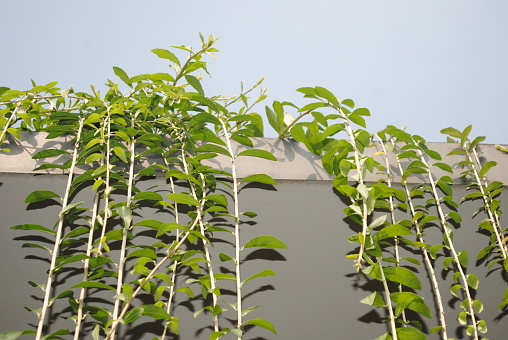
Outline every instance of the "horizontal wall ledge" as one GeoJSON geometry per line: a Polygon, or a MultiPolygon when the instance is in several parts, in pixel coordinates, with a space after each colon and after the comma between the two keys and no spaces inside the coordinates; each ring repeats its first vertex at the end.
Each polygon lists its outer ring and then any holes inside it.
{"type": "MultiPolygon", "coordinates": [[[[303,144],[291,139],[265,138],[253,138],[254,147],[272,152],[278,160],[277,162],[253,157],[240,157],[237,161],[238,176],[242,178],[252,174],[262,173],[267,174],[277,180],[323,180],[328,181],[334,179],[324,169],[321,163],[321,157],[310,153],[303,144]]],[[[33,154],[45,149],[51,149],[72,150],[73,144],[71,137],[61,137],[54,139],[46,139],[47,133],[43,132],[21,132],[21,142],[10,139],[1,147],[10,149],[10,153],[0,152],[0,173],[29,173],[64,174],[65,170],[58,169],[44,170],[34,172],[33,170],[46,162],[51,161],[62,163],[65,159],[56,157],[44,159],[32,159],[33,154]]],[[[496,149],[494,145],[486,144],[479,144],[478,149],[482,163],[489,161],[496,161],[497,165],[489,170],[488,177],[490,181],[499,181],[508,184],[508,155],[496,149]]],[[[463,182],[460,177],[462,170],[458,164],[465,158],[460,155],[445,156],[451,151],[458,148],[458,144],[448,143],[426,143],[429,149],[439,152],[443,157],[443,161],[452,166],[454,170],[453,175],[433,167],[432,173],[436,176],[449,175],[458,184],[463,182]]],[[[210,160],[208,164],[225,171],[231,170],[231,166],[227,157],[220,155],[218,157],[210,160]]],[[[373,156],[379,163],[384,164],[384,157],[380,145],[374,145],[373,147],[366,149],[366,155],[373,156]]],[[[401,179],[393,154],[389,154],[389,161],[394,175],[392,180],[399,183],[401,179]]],[[[152,156],[144,160],[140,166],[146,166],[150,164],[162,164],[162,159],[152,156]]],[[[411,183],[417,183],[425,181],[425,177],[413,174],[407,181],[411,183]]],[[[366,180],[374,181],[387,176],[381,174],[368,174],[366,180]]],[[[235,142],[233,146],[237,153],[247,148],[235,142]]],[[[436,161],[429,160],[430,164],[436,161]]],[[[82,172],[86,168],[81,168],[82,172]]]]}

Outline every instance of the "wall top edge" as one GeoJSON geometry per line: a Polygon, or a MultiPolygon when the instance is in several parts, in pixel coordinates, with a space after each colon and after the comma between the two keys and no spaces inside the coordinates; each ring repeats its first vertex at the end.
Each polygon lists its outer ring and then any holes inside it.
{"type": "MultiPolygon", "coordinates": [[[[251,157],[240,157],[237,161],[238,177],[245,177],[252,174],[261,173],[267,174],[277,180],[307,180],[328,181],[334,179],[323,168],[320,157],[309,152],[303,144],[291,139],[265,138],[253,138],[254,147],[272,152],[278,160],[277,162],[251,157]]],[[[64,174],[65,170],[55,169],[34,172],[33,170],[47,161],[61,162],[58,157],[42,160],[32,159],[33,155],[43,149],[49,149],[72,150],[73,144],[70,137],[61,137],[54,139],[46,139],[47,133],[43,132],[21,132],[21,142],[9,138],[1,148],[8,148],[10,152],[0,152],[0,173],[9,173],[32,174],[36,173],[51,174],[64,174]]],[[[489,170],[488,177],[490,181],[499,181],[508,184],[508,155],[498,150],[491,144],[480,144],[478,148],[482,163],[489,161],[496,161],[497,165],[489,170]]],[[[457,164],[463,160],[461,155],[444,156],[458,147],[458,144],[438,142],[427,142],[428,148],[438,152],[443,156],[444,160],[454,168],[453,176],[433,166],[432,174],[436,176],[449,175],[457,184],[461,184],[460,174],[462,170],[457,164]]],[[[209,162],[214,166],[226,171],[231,168],[227,157],[220,155],[209,162]]],[[[383,156],[378,154],[380,147],[374,146],[366,150],[366,155],[373,156],[379,163],[384,164],[383,156]]],[[[413,176],[407,182],[419,183],[425,180],[423,177],[413,176]]],[[[146,159],[141,166],[161,162],[156,158],[146,159]]],[[[382,177],[368,173],[366,181],[375,181],[382,177]]],[[[245,147],[236,143],[233,146],[237,152],[242,151],[245,147]]],[[[401,177],[396,173],[392,180],[400,183],[401,177]]],[[[395,159],[392,154],[389,159],[396,169],[395,159]]]]}

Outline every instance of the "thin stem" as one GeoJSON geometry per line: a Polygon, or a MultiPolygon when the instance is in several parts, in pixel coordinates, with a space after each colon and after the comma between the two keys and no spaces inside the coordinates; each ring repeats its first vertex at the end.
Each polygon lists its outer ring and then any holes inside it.
{"type": "Polygon", "coordinates": [[[485,191],[486,187],[489,184],[481,180],[476,164],[481,165],[479,158],[476,148],[473,148],[474,162],[471,156],[467,149],[464,147],[463,149],[465,150],[469,161],[471,162],[471,166],[474,174],[485,205],[485,209],[493,226],[493,229],[498,243],[501,250],[503,259],[507,258],[508,249],[504,241],[504,235],[503,230],[500,223],[499,216],[491,211],[491,206],[488,199],[488,196],[485,191]]]}
{"type": "MultiPolygon", "coordinates": [[[[352,129],[348,121],[345,117],[344,119],[346,130],[351,140],[351,144],[354,150],[354,156],[358,179],[358,183],[364,185],[364,178],[358,149],[356,145],[356,140],[352,129]]],[[[366,200],[364,197],[362,200],[362,233],[364,237],[367,235],[368,225],[368,212],[366,200]]],[[[360,242],[360,248],[357,260],[355,265],[357,272],[361,269],[361,265],[364,251],[364,242],[360,242]]],[[[339,108],[339,111],[342,115],[342,112],[339,108]]]]}
{"type": "MultiPolygon", "coordinates": [[[[120,258],[118,264],[118,276],[116,292],[118,296],[122,293],[122,286],[123,288],[126,254],[127,240],[128,232],[130,225],[125,224],[122,230],[122,242],[120,252],[120,258]]],[[[130,149],[129,172],[129,176],[127,185],[127,189],[126,206],[130,207],[132,200],[132,190],[134,178],[135,150],[135,138],[131,136],[131,140],[129,144],[130,149]]],[[[112,318],[117,321],[121,301],[118,297],[115,302],[112,318]]],[[[115,338],[115,331],[112,331],[111,339],[115,338]]],[[[133,122],[134,124],[134,117],[133,122]]]]}
{"type": "MultiPolygon", "coordinates": [[[[209,243],[204,239],[202,239],[203,247],[205,255],[207,262],[207,268],[209,273],[210,279],[210,287],[212,291],[212,306],[215,308],[217,304],[217,297],[215,293],[216,283],[213,270],[209,248],[209,243]]],[[[200,233],[205,237],[205,230],[203,221],[202,216],[202,207],[198,207],[198,219],[200,229],[200,233]]],[[[182,159],[184,172],[190,177],[190,170],[185,158],[186,157],[182,149],[182,159]]],[[[191,194],[194,199],[199,200],[195,190],[194,185],[191,181],[188,181],[191,190],[191,194]]],[[[218,317],[217,315],[213,317],[214,327],[214,331],[219,331],[218,317]]],[[[200,179],[204,189],[205,183],[203,174],[200,174],[200,179]]],[[[203,197],[205,194],[203,191],[203,197]]]]}
{"type": "Polygon", "coordinates": [[[109,207],[109,199],[112,188],[110,184],[110,180],[111,164],[110,160],[111,156],[111,116],[110,109],[108,106],[108,114],[105,121],[106,125],[106,151],[105,155],[106,159],[106,173],[105,177],[104,200],[104,217],[102,221],[102,226],[101,233],[97,250],[97,256],[100,256],[102,253],[102,249],[103,245],[106,241],[105,236],[108,220],[111,215],[109,207]]]}
{"type": "MultiPolygon", "coordinates": [[[[168,250],[168,254],[161,260],[157,263],[147,276],[142,280],[137,288],[133,293],[130,299],[126,301],[122,310],[119,316],[115,319],[111,325],[111,328],[104,340],[110,340],[129,308],[133,301],[141,291],[145,284],[154,277],[164,263],[174,255],[180,248],[186,240],[190,234],[190,231],[187,231],[181,239],[173,248],[172,250],[168,250]]],[[[189,230],[193,231],[198,223],[198,218],[196,217],[193,222],[189,230]]],[[[202,208],[205,202],[204,199],[201,203],[202,208]]]]}
{"type": "MultiPolygon", "coordinates": [[[[90,257],[94,239],[93,237],[95,224],[97,220],[97,217],[99,205],[100,195],[99,191],[95,194],[92,212],[92,217],[90,223],[90,228],[88,240],[87,244],[86,255],[89,257],[84,261],[83,276],[83,281],[86,281],[88,278],[90,257]]],[[[85,317],[83,314],[84,300],[86,296],[87,291],[87,287],[82,287],[80,291],[79,303],[77,315],[75,331],[74,336],[74,340],[78,340],[79,339],[82,323],[85,317]]]]}
{"type": "Polygon", "coordinates": [[[11,125],[12,120],[16,117],[17,112],[21,106],[21,102],[18,102],[17,105],[13,111],[6,124],[0,136],[0,144],[4,143],[3,142],[8,129],[11,125]]]}
{"type": "MultiPolygon", "coordinates": [[[[231,172],[233,183],[233,196],[234,210],[235,224],[234,228],[235,244],[235,262],[236,284],[237,303],[236,307],[237,313],[237,328],[242,331],[243,318],[242,309],[242,288],[241,279],[240,256],[241,247],[240,238],[240,228],[239,207],[238,188],[238,184],[234,152],[232,146],[230,137],[227,132],[227,127],[225,122],[219,117],[225,136],[227,149],[231,156],[231,172]]],[[[241,336],[238,337],[239,340],[243,339],[243,331],[241,336]]]]}
{"type": "Polygon", "coordinates": [[[49,306],[49,301],[51,297],[53,281],[55,275],[54,270],[56,266],[56,260],[59,254],[64,222],[64,216],[63,212],[68,204],[73,178],[78,156],[78,146],[80,143],[81,136],[84,123],[84,118],[81,118],[79,122],[79,126],[76,138],[76,142],[74,148],[71,166],[70,166],[65,194],[62,203],[62,207],[57,228],[50,266],[45,291],[45,295],[37,329],[36,340],[40,340],[42,336],[47,310],[49,306]]]}
{"type": "MultiPolygon", "coordinates": [[[[390,170],[390,165],[386,148],[384,142],[377,136],[380,141],[381,146],[383,151],[383,156],[387,173],[387,183],[388,187],[393,187],[391,179],[392,177],[390,170]]],[[[393,196],[389,196],[390,213],[391,219],[391,223],[394,224],[396,223],[395,212],[395,208],[393,200],[393,196]]],[[[400,258],[398,242],[399,243],[398,237],[394,237],[394,247],[396,262],[396,266],[400,266],[400,258]]],[[[401,315],[404,322],[404,326],[406,326],[407,320],[405,310],[403,310],[401,315]]],[[[401,283],[398,286],[399,293],[403,291],[401,283]]]]}
{"type": "Polygon", "coordinates": [[[473,329],[474,329],[474,339],[478,340],[478,330],[474,311],[472,302],[473,302],[470,292],[468,283],[467,278],[463,270],[453,243],[451,235],[451,231],[449,227],[444,213],[440,202],[440,198],[438,194],[435,181],[430,171],[429,167],[425,159],[421,150],[417,149],[417,152],[422,162],[429,170],[427,173],[429,178],[433,195],[436,201],[436,205],[438,212],[440,220],[449,249],[452,254],[454,261],[459,272],[466,297],[468,300],[468,307],[473,329]]]}
{"type": "MultiPolygon", "coordinates": [[[[442,339],[444,340],[448,339],[446,323],[445,317],[445,313],[442,301],[442,297],[436,275],[426,247],[421,247],[425,262],[428,271],[429,271],[433,289],[436,297],[436,301],[439,313],[439,323],[440,321],[442,339]]],[[[411,214],[413,217],[416,215],[416,211],[414,207],[413,201],[410,194],[410,191],[405,180],[401,182],[401,183],[405,190],[409,207],[410,207],[411,214]]],[[[424,240],[420,225],[419,225],[418,221],[415,221],[416,232],[419,242],[424,243],[424,240]]],[[[397,156],[396,160],[401,176],[404,172],[400,160],[397,156]]],[[[392,144],[395,148],[395,144],[392,140],[392,144]]]]}
{"type": "Polygon", "coordinates": [[[283,138],[286,133],[302,118],[313,111],[314,110],[308,110],[302,113],[293,121],[280,133],[279,132],[278,138],[283,138]]]}
{"type": "Polygon", "coordinates": [[[386,278],[383,269],[382,262],[382,258],[377,258],[377,263],[379,264],[381,276],[381,281],[382,281],[385,293],[385,300],[387,304],[387,307],[389,315],[390,323],[390,327],[392,331],[392,339],[394,340],[398,340],[397,335],[397,328],[395,322],[395,317],[393,313],[393,309],[391,301],[390,293],[386,278]]]}

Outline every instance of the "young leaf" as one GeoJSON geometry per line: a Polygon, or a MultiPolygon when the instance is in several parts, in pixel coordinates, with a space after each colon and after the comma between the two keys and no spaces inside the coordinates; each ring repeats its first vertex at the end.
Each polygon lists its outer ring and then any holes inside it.
{"type": "Polygon", "coordinates": [[[200,82],[197,78],[191,75],[185,75],[185,78],[189,84],[190,85],[200,94],[203,96],[204,96],[204,91],[200,82]]]}
{"type": "Polygon", "coordinates": [[[275,276],[275,272],[274,272],[271,270],[263,270],[258,273],[251,276],[243,281],[241,284],[242,285],[247,282],[255,278],[260,277],[271,276],[275,276]]]}
{"type": "Polygon", "coordinates": [[[127,74],[124,70],[118,67],[113,67],[114,73],[125,83],[132,88],[130,79],[127,74]]]}
{"type": "Polygon", "coordinates": [[[272,323],[262,318],[255,318],[257,319],[250,320],[243,323],[243,325],[248,324],[250,324],[258,326],[266,329],[274,333],[274,334],[278,334],[277,333],[272,323]]]}
{"type": "Polygon", "coordinates": [[[152,52],[158,56],[160,58],[167,59],[173,62],[179,66],[180,66],[180,62],[176,56],[171,52],[165,49],[152,49],[151,52],[152,52]]]}
{"type": "Polygon", "coordinates": [[[286,249],[287,247],[284,243],[275,237],[271,236],[259,236],[252,239],[245,244],[244,248],[262,247],[267,248],[273,248],[271,249],[279,248],[286,249]]]}

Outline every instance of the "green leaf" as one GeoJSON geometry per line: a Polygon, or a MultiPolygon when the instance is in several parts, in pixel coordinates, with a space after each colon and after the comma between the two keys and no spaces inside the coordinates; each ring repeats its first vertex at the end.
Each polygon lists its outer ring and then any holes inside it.
{"type": "Polygon", "coordinates": [[[25,200],[25,203],[31,203],[40,202],[48,199],[55,198],[59,198],[61,197],[57,194],[51,191],[43,190],[38,190],[40,191],[35,191],[29,194],[25,200]]]}
{"type": "Polygon", "coordinates": [[[52,149],[46,149],[48,150],[44,150],[37,152],[33,157],[32,155],[32,159],[39,159],[43,158],[52,157],[59,155],[65,154],[69,155],[70,153],[64,150],[52,149]]]}
{"type": "Polygon", "coordinates": [[[155,192],[147,191],[145,192],[140,192],[136,194],[133,198],[133,200],[145,200],[158,201],[162,201],[163,199],[161,195],[155,192]]]}
{"type": "Polygon", "coordinates": [[[85,287],[90,288],[98,288],[111,290],[115,291],[116,289],[110,286],[99,282],[85,281],[71,287],[72,288],[81,288],[85,287]]]}
{"type": "Polygon", "coordinates": [[[488,330],[487,325],[485,320],[480,320],[478,323],[477,327],[479,332],[484,334],[487,333],[488,330]]]}
{"type": "Polygon", "coordinates": [[[185,78],[189,84],[190,85],[200,94],[203,96],[204,96],[204,91],[200,82],[197,78],[191,75],[185,75],[185,78]]]}
{"type": "Polygon", "coordinates": [[[322,87],[316,86],[315,89],[317,95],[322,98],[325,99],[335,106],[340,108],[340,104],[338,100],[332,92],[331,92],[327,89],[322,87]]]}
{"type": "Polygon", "coordinates": [[[275,161],[277,161],[277,158],[270,152],[265,150],[255,149],[249,149],[241,152],[237,155],[237,157],[244,156],[248,156],[261,158],[270,160],[275,161]]]}
{"type": "Polygon", "coordinates": [[[162,308],[155,305],[142,305],[141,308],[143,308],[143,316],[147,316],[156,319],[161,320],[159,319],[166,320],[170,320],[171,316],[163,309],[162,308]]]}
{"type": "Polygon", "coordinates": [[[365,119],[361,116],[357,114],[354,113],[348,116],[348,118],[349,120],[358,125],[364,128],[366,128],[366,124],[365,119]]]}
{"type": "Polygon", "coordinates": [[[256,182],[271,185],[276,185],[277,183],[271,176],[264,174],[255,174],[246,177],[241,180],[241,183],[248,182],[256,182]]]}
{"type": "Polygon", "coordinates": [[[450,127],[448,128],[443,129],[440,131],[442,134],[446,134],[459,139],[462,137],[462,133],[458,130],[454,128],[450,127]]]}
{"type": "Polygon", "coordinates": [[[406,235],[412,235],[412,232],[407,228],[399,224],[394,224],[389,226],[385,227],[380,230],[373,236],[374,240],[378,240],[377,241],[397,236],[406,235]]]}
{"type": "Polygon", "coordinates": [[[250,240],[245,244],[244,248],[262,247],[267,248],[273,248],[271,249],[279,248],[286,249],[287,247],[284,243],[275,237],[273,236],[259,236],[250,240]]]}
{"type": "Polygon", "coordinates": [[[228,206],[228,202],[226,197],[224,196],[226,195],[218,194],[213,194],[205,197],[206,200],[212,201],[219,204],[224,206],[228,206]]]}
{"type": "Polygon", "coordinates": [[[460,214],[456,212],[452,211],[447,214],[447,217],[451,218],[455,223],[459,223],[462,222],[462,218],[460,214]]]}
{"type": "Polygon", "coordinates": [[[476,290],[477,288],[478,290],[479,283],[479,279],[475,274],[471,273],[467,275],[467,282],[469,286],[476,290]]]}
{"type": "Polygon", "coordinates": [[[428,318],[432,318],[430,310],[425,303],[423,298],[414,293],[410,292],[396,292],[391,294],[390,293],[391,300],[397,304],[395,311],[396,317],[400,316],[403,310],[407,308],[416,312],[428,318]]]}
{"type": "Polygon", "coordinates": [[[127,312],[123,318],[123,320],[121,320],[123,324],[127,324],[133,322],[137,320],[141,317],[143,316],[144,310],[142,307],[135,307],[127,312]]]}
{"type": "Polygon", "coordinates": [[[128,160],[125,152],[123,148],[119,146],[115,146],[112,151],[114,152],[114,153],[121,161],[125,163],[129,163],[129,160],[128,160]]]}
{"type": "Polygon", "coordinates": [[[158,56],[160,58],[167,59],[173,62],[179,66],[180,66],[180,62],[176,56],[171,52],[165,49],[152,49],[151,52],[152,52],[158,56]]]}
{"type": "Polygon", "coordinates": [[[174,193],[166,195],[167,198],[172,200],[178,203],[191,205],[198,206],[200,205],[199,201],[187,194],[181,193],[174,193]]]}
{"type": "Polygon", "coordinates": [[[243,325],[248,324],[250,324],[258,326],[266,329],[274,333],[274,334],[278,334],[277,333],[272,323],[262,318],[255,318],[257,319],[250,320],[243,323],[243,325]]]}
{"type": "Polygon", "coordinates": [[[130,253],[127,257],[127,258],[132,257],[146,257],[152,259],[157,259],[157,256],[154,250],[150,248],[140,248],[142,249],[138,249],[130,253]]]}
{"type": "Polygon", "coordinates": [[[242,285],[247,282],[255,278],[269,276],[273,276],[277,275],[271,270],[263,270],[258,273],[251,276],[243,281],[242,281],[241,285],[242,285]]]}
{"type": "Polygon", "coordinates": [[[419,290],[422,288],[420,281],[413,271],[403,267],[386,267],[383,269],[386,279],[388,280],[399,283],[413,289],[419,290]]]}
{"type": "Polygon", "coordinates": [[[74,255],[67,258],[58,264],[54,269],[55,272],[67,264],[84,260],[89,258],[90,257],[85,254],[76,254],[78,255],[74,255]]]}
{"type": "Polygon", "coordinates": [[[405,327],[401,327],[403,328],[397,328],[396,334],[397,333],[398,340],[427,340],[427,337],[419,330],[415,328],[405,327]]]}
{"type": "Polygon", "coordinates": [[[222,147],[214,144],[208,143],[203,145],[202,145],[195,149],[196,152],[212,152],[222,154],[230,158],[232,158],[232,156],[229,152],[229,151],[222,147]]]}
{"type": "Polygon", "coordinates": [[[441,169],[442,170],[453,174],[453,170],[449,164],[444,163],[440,162],[437,162],[432,165],[435,166],[441,169]]]}
{"type": "Polygon", "coordinates": [[[373,292],[368,296],[361,300],[360,299],[360,303],[378,307],[385,307],[386,305],[384,301],[382,296],[377,292],[373,292]]]}
{"type": "Polygon", "coordinates": [[[482,166],[479,172],[479,176],[482,177],[484,177],[486,174],[492,167],[497,165],[497,162],[493,161],[488,161],[482,166]]]}
{"type": "Polygon", "coordinates": [[[11,229],[16,230],[29,230],[40,231],[52,234],[56,234],[56,232],[50,229],[44,227],[40,225],[34,224],[25,224],[21,225],[18,225],[11,227],[11,229]]]}
{"type": "Polygon", "coordinates": [[[224,262],[227,261],[231,261],[229,260],[235,261],[235,259],[229,255],[222,253],[220,253],[219,256],[220,261],[224,262]]]}
{"type": "Polygon", "coordinates": [[[28,330],[24,331],[11,331],[5,332],[0,334],[0,340],[14,340],[18,338],[19,336],[29,334],[36,334],[36,331],[34,330],[28,330]]]}
{"type": "Polygon", "coordinates": [[[114,73],[125,83],[131,87],[132,87],[131,84],[130,79],[127,74],[124,70],[118,67],[113,67],[114,73]]]}
{"type": "Polygon", "coordinates": [[[57,336],[62,335],[69,335],[71,334],[69,330],[67,329],[61,329],[42,337],[41,340],[52,340],[61,339],[61,338],[57,336]]]}
{"type": "Polygon", "coordinates": [[[459,263],[460,263],[462,267],[467,267],[469,262],[469,259],[467,251],[463,250],[465,251],[461,251],[458,255],[459,263]]]}

